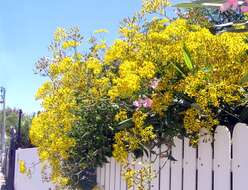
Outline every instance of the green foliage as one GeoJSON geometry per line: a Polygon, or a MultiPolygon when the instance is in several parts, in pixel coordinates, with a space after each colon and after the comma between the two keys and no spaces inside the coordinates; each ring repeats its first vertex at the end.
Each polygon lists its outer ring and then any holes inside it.
{"type": "MultiPolygon", "coordinates": [[[[21,131],[21,142],[20,146],[23,148],[33,147],[32,146],[29,137],[29,130],[31,125],[32,117],[33,116],[24,113],[22,116],[21,131]]],[[[17,132],[18,128],[18,120],[19,120],[18,116],[18,112],[19,110],[14,108],[14,109],[8,107],[7,109],[6,107],[6,134],[8,138],[10,135],[11,127],[15,127],[17,132]]],[[[2,120],[3,116],[3,112],[0,112],[0,117],[2,120]]],[[[1,122],[2,124],[2,121],[1,122]]]]}
{"type": "Polygon", "coordinates": [[[190,71],[193,69],[193,64],[189,53],[185,45],[183,48],[183,53],[184,61],[187,67],[190,71]]]}

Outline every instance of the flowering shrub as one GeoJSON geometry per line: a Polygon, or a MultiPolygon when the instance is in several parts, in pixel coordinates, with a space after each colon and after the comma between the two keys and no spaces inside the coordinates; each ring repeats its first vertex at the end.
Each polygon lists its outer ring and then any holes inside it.
{"type": "MultiPolygon", "coordinates": [[[[163,11],[168,2],[160,0],[161,1],[145,1],[141,12],[129,19],[125,19],[120,28],[121,38],[114,41],[112,45],[107,46],[104,40],[94,37],[90,39],[90,50],[86,53],[80,53],[82,38],[77,29],[67,31],[61,28],[55,32],[54,41],[51,46],[52,54],[51,58],[42,58],[37,64],[37,71],[49,78],[38,91],[37,98],[41,100],[44,110],[33,119],[30,135],[33,144],[39,147],[40,159],[49,161],[52,167],[52,180],[62,185],[71,185],[74,189],[85,176],[84,172],[101,165],[107,161],[106,157],[114,156],[124,167],[124,176],[128,181],[129,187],[138,183],[135,179],[139,179],[138,175],[145,175],[148,181],[152,175],[151,167],[145,165],[140,171],[133,171],[131,165],[127,160],[129,153],[133,154],[135,158],[147,153],[157,154],[151,149],[165,143],[168,149],[165,156],[172,158],[169,151],[175,137],[188,136],[193,144],[197,143],[200,129],[206,128],[210,134],[217,124],[224,124],[243,120],[240,116],[247,103],[248,72],[248,55],[247,34],[226,33],[219,35],[214,35],[207,29],[198,25],[190,23],[183,19],[178,19],[171,21],[163,15],[163,11]],[[151,13],[160,15],[149,20],[147,14],[151,13]]],[[[145,181],[138,186],[142,189],[145,181]]]]}

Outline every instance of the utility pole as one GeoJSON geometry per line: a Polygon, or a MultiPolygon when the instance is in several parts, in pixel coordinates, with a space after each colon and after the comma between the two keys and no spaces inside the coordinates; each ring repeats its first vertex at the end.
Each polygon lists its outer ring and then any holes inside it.
{"type": "Polygon", "coordinates": [[[5,108],[6,104],[5,98],[6,94],[6,91],[4,87],[0,87],[0,102],[3,106],[2,111],[2,121],[1,136],[1,159],[3,159],[4,158],[6,142],[6,112],[5,108]]]}

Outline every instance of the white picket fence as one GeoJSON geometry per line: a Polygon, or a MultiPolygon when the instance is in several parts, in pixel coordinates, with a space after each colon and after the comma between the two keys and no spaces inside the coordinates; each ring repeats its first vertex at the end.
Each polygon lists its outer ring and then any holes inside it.
{"type": "MultiPolygon", "coordinates": [[[[236,125],[232,134],[230,132],[225,126],[218,126],[216,129],[213,142],[203,142],[205,138],[201,138],[197,149],[190,147],[188,139],[180,140],[182,139],[175,139],[176,146],[172,149],[172,156],[178,160],[176,161],[169,161],[164,165],[166,158],[158,158],[154,165],[154,169],[159,175],[152,181],[151,189],[154,190],[248,190],[248,125],[240,123],[236,125]]],[[[104,190],[127,190],[126,182],[121,178],[121,167],[113,158],[109,158],[110,162],[106,164],[101,168],[97,168],[97,182],[99,187],[104,190]]],[[[161,152],[165,147],[161,147],[161,152]]],[[[130,189],[135,190],[135,188],[130,189]]]]}
{"type": "Polygon", "coordinates": [[[39,159],[37,148],[29,148],[27,149],[17,149],[16,153],[15,174],[14,183],[15,190],[53,190],[55,189],[55,185],[50,182],[44,181],[42,177],[42,172],[41,168],[42,166],[39,159]],[[24,161],[27,168],[27,169],[31,169],[31,174],[29,175],[21,173],[19,167],[19,161],[24,161]]]}

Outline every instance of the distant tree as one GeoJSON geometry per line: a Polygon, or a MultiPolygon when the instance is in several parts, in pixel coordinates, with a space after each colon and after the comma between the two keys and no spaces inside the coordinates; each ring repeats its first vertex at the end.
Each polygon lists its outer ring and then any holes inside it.
{"type": "MultiPolygon", "coordinates": [[[[33,116],[27,114],[23,114],[22,116],[21,129],[21,142],[20,146],[23,148],[25,148],[32,147],[32,146],[29,139],[29,130],[31,123],[32,118],[33,116]]],[[[18,122],[18,109],[14,108],[7,107],[9,108],[6,109],[6,134],[8,138],[10,135],[11,127],[15,127],[17,130],[18,122]]],[[[3,118],[3,114],[4,113],[0,112],[0,118],[3,118]]]]}
{"type": "Polygon", "coordinates": [[[29,132],[31,125],[31,123],[33,116],[25,114],[23,116],[21,127],[21,140],[20,144],[21,148],[29,148],[34,146],[31,143],[29,136],[29,132]]]}

